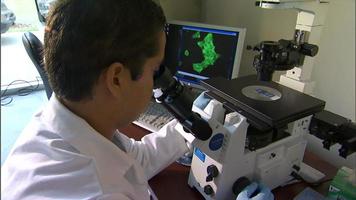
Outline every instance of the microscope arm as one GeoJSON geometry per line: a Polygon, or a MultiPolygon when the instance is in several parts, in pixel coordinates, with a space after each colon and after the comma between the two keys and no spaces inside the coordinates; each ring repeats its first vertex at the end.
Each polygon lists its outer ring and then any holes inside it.
{"type": "MultiPolygon", "coordinates": [[[[295,42],[298,44],[307,42],[315,45],[319,47],[322,29],[326,16],[329,3],[329,0],[256,0],[255,6],[266,9],[289,9],[296,10],[298,13],[295,30],[294,37],[295,42]]],[[[292,69],[288,70],[286,74],[280,76],[280,83],[284,85],[294,89],[308,94],[312,93],[314,83],[310,81],[314,63],[314,58],[309,57],[305,59],[302,67],[295,67],[292,69]]]]}

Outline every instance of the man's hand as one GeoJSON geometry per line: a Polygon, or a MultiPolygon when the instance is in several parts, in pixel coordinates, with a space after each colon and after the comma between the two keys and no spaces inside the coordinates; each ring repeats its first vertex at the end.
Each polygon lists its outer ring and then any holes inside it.
{"type": "Polygon", "coordinates": [[[266,187],[260,184],[253,182],[253,183],[249,185],[237,196],[236,200],[273,200],[274,198],[274,197],[270,190],[266,187]]]}

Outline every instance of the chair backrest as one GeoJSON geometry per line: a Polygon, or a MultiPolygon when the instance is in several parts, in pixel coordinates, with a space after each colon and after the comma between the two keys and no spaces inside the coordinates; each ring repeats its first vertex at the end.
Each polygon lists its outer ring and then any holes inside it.
{"type": "Polygon", "coordinates": [[[52,90],[49,84],[48,77],[46,73],[44,68],[43,55],[43,45],[42,43],[33,33],[29,32],[25,32],[22,37],[22,41],[25,48],[29,56],[36,68],[40,75],[44,85],[46,93],[48,100],[51,96],[53,91],[52,90]]]}

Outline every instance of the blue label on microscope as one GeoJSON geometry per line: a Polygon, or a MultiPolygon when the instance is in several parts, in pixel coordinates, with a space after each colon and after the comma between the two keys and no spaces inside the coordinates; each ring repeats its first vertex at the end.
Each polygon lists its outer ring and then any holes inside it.
{"type": "Polygon", "coordinates": [[[199,148],[195,148],[194,153],[202,162],[205,162],[205,155],[199,148]]]}
{"type": "Polygon", "coordinates": [[[221,133],[219,133],[215,135],[210,139],[209,146],[209,148],[213,151],[215,151],[221,148],[223,144],[224,139],[224,135],[221,133]]]}

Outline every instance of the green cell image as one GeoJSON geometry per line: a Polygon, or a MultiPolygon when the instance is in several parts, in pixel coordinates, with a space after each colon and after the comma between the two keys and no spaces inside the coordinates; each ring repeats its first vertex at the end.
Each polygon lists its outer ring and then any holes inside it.
{"type": "Polygon", "coordinates": [[[184,53],[185,56],[189,56],[190,54],[189,50],[185,50],[184,53]]]}
{"type": "Polygon", "coordinates": [[[220,56],[220,55],[216,53],[214,44],[213,39],[213,34],[209,33],[205,36],[204,40],[200,41],[197,43],[200,48],[201,48],[204,59],[202,62],[193,64],[193,68],[196,72],[200,73],[205,69],[211,65],[213,65],[220,56]]]}
{"type": "Polygon", "coordinates": [[[194,38],[192,39],[199,39],[200,37],[200,32],[196,32],[192,37],[194,38]]]}

